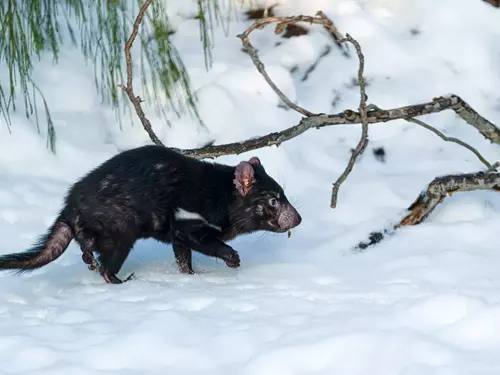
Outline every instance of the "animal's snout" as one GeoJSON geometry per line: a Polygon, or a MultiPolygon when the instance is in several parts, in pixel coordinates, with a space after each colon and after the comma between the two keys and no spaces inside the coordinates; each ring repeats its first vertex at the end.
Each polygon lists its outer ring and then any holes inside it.
{"type": "Polygon", "coordinates": [[[301,223],[302,219],[300,215],[294,207],[290,203],[284,207],[284,208],[279,217],[278,222],[281,229],[285,231],[293,228],[297,226],[301,223]]]}

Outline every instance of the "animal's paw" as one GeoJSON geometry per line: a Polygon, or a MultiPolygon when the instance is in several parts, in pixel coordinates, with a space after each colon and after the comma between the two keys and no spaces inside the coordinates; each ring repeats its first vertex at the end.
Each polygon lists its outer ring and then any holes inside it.
{"type": "Polygon", "coordinates": [[[224,259],[225,262],[228,267],[233,268],[238,268],[240,265],[240,258],[238,253],[234,250],[230,250],[228,254],[224,259]]]}
{"type": "Polygon", "coordinates": [[[178,265],[180,273],[184,274],[188,274],[191,275],[195,274],[195,273],[191,266],[187,263],[179,263],[179,265],[178,265]]]}

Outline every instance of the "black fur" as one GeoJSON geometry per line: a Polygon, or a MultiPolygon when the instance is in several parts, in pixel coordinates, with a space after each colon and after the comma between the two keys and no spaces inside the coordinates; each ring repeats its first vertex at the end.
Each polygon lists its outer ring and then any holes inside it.
{"type": "Polygon", "coordinates": [[[261,230],[284,232],[300,224],[301,217],[288,201],[280,185],[266,173],[259,160],[254,158],[235,167],[202,161],[187,157],[162,146],[145,146],[120,153],[99,166],[73,185],[66,196],[64,207],[49,233],[30,251],[23,253],[0,256],[0,269],[17,269],[21,271],[29,271],[45,265],[59,257],[73,238],[78,242],[83,253],[82,257],[88,265],[94,264],[93,252],[98,254],[99,270],[107,282],[121,282],[116,276],[138,238],[152,238],[165,243],[171,243],[180,271],[192,274],[191,250],[222,259],[231,267],[239,267],[240,261],[238,253],[224,242],[242,234],[261,230]]]}

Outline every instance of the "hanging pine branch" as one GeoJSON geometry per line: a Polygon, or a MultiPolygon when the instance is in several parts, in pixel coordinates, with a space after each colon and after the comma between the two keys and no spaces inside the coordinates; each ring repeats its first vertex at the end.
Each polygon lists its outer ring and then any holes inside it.
{"type": "MultiPolygon", "coordinates": [[[[61,47],[66,43],[79,47],[86,61],[93,65],[95,85],[104,103],[111,104],[119,118],[128,102],[118,86],[126,80],[124,46],[131,31],[134,17],[143,1],[135,3],[112,0],[2,0],[0,7],[0,66],[7,66],[8,80],[0,80],[0,113],[10,130],[11,124],[10,114],[21,104],[27,118],[34,116],[38,128],[39,116],[37,98],[42,101],[46,118],[48,147],[55,153],[56,136],[50,113],[50,102],[32,79],[34,63],[45,53],[50,53],[57,64],[61,47]]],[[[171,40],[172,35],[166,10],[166,0],[152,0],[139,33],[140,63],[139,70],[143,82],[142,95],[151,103],[155,103],[155,109],[162,114],[172,111],[179,115],[186,112],[200,120],[196,108],[196,102],[187,72],[177,51],[171,40]],[[166,104],[157,98],[163,94],[167,99],[166,104]]],[[[204,48],[207,69],[210,65],[211,31],[214,19],[220,21],[219,0],[197,0],[201,44],[200,48],[204,48]]]]}

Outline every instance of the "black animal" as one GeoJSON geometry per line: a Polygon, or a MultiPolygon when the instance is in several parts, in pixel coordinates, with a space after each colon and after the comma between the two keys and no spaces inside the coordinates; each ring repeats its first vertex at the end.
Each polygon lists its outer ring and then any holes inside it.
{"type": "Polygon", "coordinates": [[[73,239],[77,241],[83,253],[82,258],[91,270],[96,268],[107,283],[123,283],[117,275],[137,239],[152,238],[172,245],[176,260],[181,272],[192,274],[192,250],[224,260],[228,267],[239,268],[240,260],[238,253],[224,242],[242,234],[262,230],[274,232],[285,232],[301,223],[301,216],[289,202],[281,186],[267,174],[257,157],[241,162],[235,167],[193,159],[161,146],[145,146],[122,152],[108,160],[85,176],[71,187],[66,197],[64,206],[51,228],[31,249],[23,253],[9,254],[0,257],[0,270],[16,270],[20,273],[35,270],[57,259],[65,250],[73,239]],[[93,252],[98,253],[98,263],[94,257],[93,252]]]}

